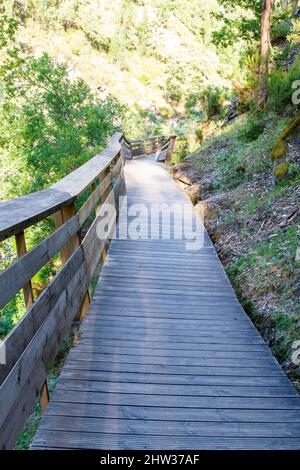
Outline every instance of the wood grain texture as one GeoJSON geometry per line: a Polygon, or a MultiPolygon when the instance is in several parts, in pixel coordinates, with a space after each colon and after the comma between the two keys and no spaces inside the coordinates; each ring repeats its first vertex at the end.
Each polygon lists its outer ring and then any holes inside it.
{"type": "MultiPolygon", "coordinates": [[[[141,239],[137,240],[114,239],[111,244],[90,309],[80,329],[80,337],[77,346],[71,350],[31,449],[195,449],[199,450],[234,449],[300,449],[300,398],[240,305],[206,232],[195,222],[196,230],[202,230],[203,247],[193,252],[186,250],[186,240],[141,239]]],[[[180,202],[186,211],[190,209],[190,203],[162,166],[149,157],[130,161],[125,167],[128,203],[142,203],[149,207],[152,202],[160,203],[180,202]]],[[[123,229],[130,220],[122,218],[121,210],[119,229],[123,229]]],[[[95,242],[93,236],[88,236],[86,250],[95,242]]],[[[144,148],[144,140],[132,143],[133,147],[144,148]]],[[[149,217],[145,215],[141,225],[149,224],[149,217]]],[[[160,220],[154,224],[161,230],[164,222],[160,220]]]]}

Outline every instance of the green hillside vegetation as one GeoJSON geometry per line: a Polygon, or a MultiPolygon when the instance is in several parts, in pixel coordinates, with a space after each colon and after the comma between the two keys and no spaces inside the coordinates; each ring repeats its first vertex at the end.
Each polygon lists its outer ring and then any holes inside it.
{"type": "MultiPolygon", "coordinates": [[[[226,125],[222,112],[217,113],[203,128],[204,142],[200,148],[175,166],[175,174],[178,179],[188,181],[186,188],[192,199],[206,215],[205,222],[232,283],[244,307],[297,387],[300,388],[300,374],[299,361],[292,360],[295,356],[294,344],[300,337],[299,319],[300,307],[300,255],[299,251],[300,221],[299,203],[300,199],[300,144],[299,137],[300,125],[299,104],[293,103],[292,96],[298,88],[293,85],[300,75],[299,49],[300,39],[299,33],[300,23],[299,17],[291,19],[291,10],[277,11],[271,31],[271,49],[269,67],[266,80],[267,98],[263,106],[257,104],[257,88],[259,81],[254,37],[247,39],[248,47],[255,51],[247,60],[247,69],[243,89],[233,88],[239,100],[237,116],[230,125],[226,125]]],[[[218,41],[223,36],[219,31],[218,41]]]]}

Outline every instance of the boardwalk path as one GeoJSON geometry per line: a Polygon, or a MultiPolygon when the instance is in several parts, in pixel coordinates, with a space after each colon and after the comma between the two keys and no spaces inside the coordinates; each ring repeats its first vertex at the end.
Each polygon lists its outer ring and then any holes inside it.
{"type": "MultiPolygon", "coordinates": [[[[185,240],[153,241],[113,240],[90,310],[81,327],[81,336],[78,346],[71,350],[34,442],[32,448],[87,449],[300,449],[300,398],[297,394],[239,304],[206,232],[204,248],[195,252],[186,251],[185,240]]],[[[140,159],[127,165],[126,174],[129,203],[181,202],[190,208],[190,203],[162,166],[147,159],[140,159]]]]}

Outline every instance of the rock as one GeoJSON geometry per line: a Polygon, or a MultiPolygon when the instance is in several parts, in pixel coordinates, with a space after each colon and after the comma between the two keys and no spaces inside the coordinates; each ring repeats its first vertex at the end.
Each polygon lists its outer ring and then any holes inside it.
{"type": "Polygon", "coordinates": [[[288,171],[290,166],[290,162],[285,162],[281,163],[274,168],[274,176],[278,179],[283,179],[288,175],[288,171]]]}
{"type": "Polygon", "coordinates": [[[300,113],[294,118],[293,118],[281,133],[275,143],[273,149],[270,154],[270,158],[274,163],[274,168],[273,172],[276,179],[288,179],[293,176],[293,172],[289,171],[293,163],[297,169],[299,165],[298,163],[300,140],[300,113]]]}
{"type": "Polygon", "coordinates": [[[198,185],[192,185],[192,186],[188,188],[188,194],[190,198],[193,205],[196,205],[199,200],[200,196],[200,189],[198,185]]]}
{"type": "Polygon", "coordinates": [[[299,48],[295,48],[291,50],[287,59],[283,61],[283,66],[288,70],[294,65],[295,61],[299,58],[300,54],[300,50],[299,48]]]}
{"type": "Polygon", "coordinates": [[[221,193],[216,195],[215,195],[208,198],[204,201],[202,202],[208,202],[206,203],[220,205],[224,207],[230,207],[232,201],[231,200],[228,194],[229,193],[221,193]]]}
{"type": "Polygon", "coordinates": [[[279,160],[284,158],[286,154],[288,145],[288,139],[291,138],[292,134],[296,133],[297,135],[297,129],[300,125],[300,115],[297,115],[288,125],[281,133],[275,143],[274,147],[270,153],[270,157],[272,161],[279,160]]]}
{"type": "Polygon", "coordinates": [[[177,180],[185,184],[185,185],[192,186],[193,184],[192,180],[186,175],[179,170],[175,173],[174,178],[177,180]]]}
{"type": "Polygon", "coordinates": [[[230,109],[227,115],[226,120],[227,123],[233,120],[238,116],[238,112],[237,109],[230,109]]]}
{"type": "Polygon", "coordinates": [[[177,184],[180,186],[183,191],[187,192],[187,189],[190,187],[188,186],[184,183],[179,180],[176,180],[177,184]]]}
{"type": "Polygon", "coordinates": [[[226,113],[225,124],[227,124],[234,120],[237,116],[238,118],[238,108],[239,102],[237,98],[232,98],[229,103],[229,105],[226,113]]]}
{"type": "Polygon", "coordinates": [[[203,223],[205,219],[211,220],[217,217],[218,206],[229,207],[231,204],[231,200],[226,192],[219,194],[198,202],[195,207],[196,212],[202,221],[203,223]]]}
{"type": "Polygon", "coordinates": [[[278,140],[273,149],[271,152],[270,157],[272,161],[278,160],[282,159],[286,155],[287,145],[285,141],[286,140],[278,140]]]}
{"type": "Polygon", "coordinates": [[[203,224],[205,221],[205,219],[212,219],[216,217],[216,207],[212,204],[211,204],[206,201],[201,201],[196,204],[195,209],[197,214],[202,222],[203,224]]]}
{"type": "Polygon", "coordinates": [[[300,7],[297,7],[292,16],[292,18],[299,18],[300,16],[300,7]]]}
{"type": "Polygon", "coordinates": [[[215,181],[211,176],[210,178],[202,179],[201,182],[201,188],[203,192],[210,192],[214,190],[215,186],[215,181]]]}

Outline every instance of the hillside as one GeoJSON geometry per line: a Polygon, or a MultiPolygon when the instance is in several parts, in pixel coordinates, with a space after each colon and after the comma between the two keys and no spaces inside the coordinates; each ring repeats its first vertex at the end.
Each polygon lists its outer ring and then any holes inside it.
{"type": "MultiPolygon", "coordinates": [[[[59,7],[45,10],[34,7],[19,14],[21,23],[17,38],[31,48],[34,56],[39,56],[44,52],[48,53],[54,60],[68,63],[71,76],[83,78],[93,91],[103,98],[110,94],[129,107],[131,113],[137,114],[136,121],[142,115],[145,132],[153,130],[155,126],[167,130],[181,120],[190,117],[191,111],[189,103],[192,97],[199,95],[212,83],[217,87],[232,88],[231,78],[238,66],[238,55],[230,54],[234,49],[221,58],[218,54],[216,48],[211,42],[211,33],[219,22],[211,17],[211,12],[217,9],[218,4],[217,0],[195,0],[188,2],[169,1],[141,3],[129,2],[111,2],[102,0],[97,2],[93,1],[77,2],[61,2],[59,7]]],[[[136,137],[142,130],[140,124],[137,129],[129,129],[129,135],[136,137]]],[[[200,112],[202,107],[198,104],[194,110],[200,112]]]]}
{"type": "Polygon", "coordinates": [[[299,130],[290,138],[288,156],[290,163],[290,172],[276,178],[274,174],[274,165],[270,156],[277,138],[290,124],[290,118],[271,114],[263,115],[264,128],[258,136],[245,133],[245,127],[253,122],[251,115],[244,115],[237,119],[235,123],[214,133],[201,148],[175,166],[175,177],[191,197],[200,214],[204,214],[205,225],[210,234],[227,273],[243,306],[296,386],[300,388],[299,350],[300,274],[299,237],[300,214],[299,210],[300,192],[299,170],[300,164],[299,130]]]}

